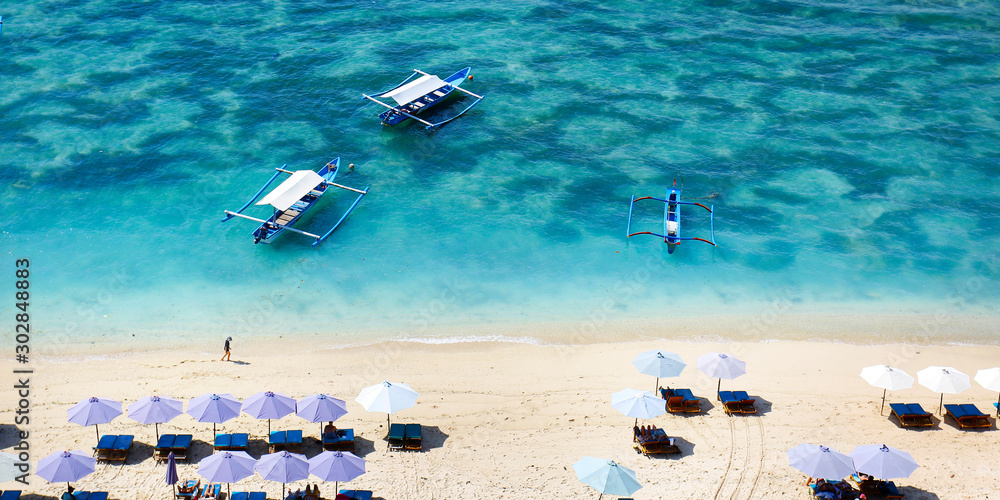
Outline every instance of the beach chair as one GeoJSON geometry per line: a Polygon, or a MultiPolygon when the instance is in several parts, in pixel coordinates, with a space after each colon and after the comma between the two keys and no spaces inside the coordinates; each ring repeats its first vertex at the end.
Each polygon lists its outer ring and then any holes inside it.
{"type": "Polygon", "coordinates": [[[690,389],[675,389],[674,394],[682,397],[685,410],[685,412],[696,413],[701,411],[701,405],[700,407],[701,398],[694,396],[690,389]]]}
{"type": "Polygon", "coordinates": [[[22,492],[21,490],[4,490],[0,495],[0,500],[19,500],[22,492]]]}
{"type": "Polygon", "coordinates": [[[406,450],[422,450],[422,429],[421,424],[406,424],[404,432],[405,437],[404,442],[406,450]]]}
{"type": "Polygon", "coordinates": [[[398,450],[403,449],[404,445],[405,432],[405,428],[404,424],[391,424],[389,430],[387,437],[388,445],[388,450],[398,450]]]}
{"type": "Polygon", "coordinates": [[[992,425],[987,415],[983,413],[973,404],[945,404],[946,416],[951,416],[960,428],[988,428],[992,425]]]}
{"type": "Polygon", "coordinates": [[[172,434],[164,434],[159,436],[159,438],[153,450],[153,458],[158,463],[164,461],[166,461],[176,438],[176,435],[172,434]]]}
{"type": "Polygon", "coordinates": [[[735,397],[732,391],[720,391],[718,395],[720,401],[723,403],[724,409],[727,414],[742,413],[742,410],[740,406],[741,401],[735,397]]]}
{"type": "Polygon", "coordinates": [[[286,432],[285,446],[287,450],[297,453],[301,452],[303,441],[302,430],[290,430],[286,432]]]}
{"type": "Polygon", "coordinates": [[[134,440],[134,435],[119,435],[116,440],[111,453],[108,459],[110,461],[118,461],[125,462],[134,440]]]}
{"type": "Polygon", "coordinates": [[[200,480],[188,480],[184,482],[182,487],[178,488],[177,492],[174,496],[178,499],[192,499],[200,484],[200,480]],[[186,489],[186,490],[191,490],[187,492],[181,491],[186,489]]]}
{"type": "Polygon", "coordinates": [[[666,400],[670,397],[674,395],[672,390],[668,388],[665,388],[661,387],[658,389],[662,399],[666,400]]]}
{"type": "Polygon", "coordinates": [[[887,499],[891,499],[895,500],[904,498],[904,495],[900,493],[893,481],[882,481],[880,485],[880,492],[883,498],[887,499]]]}
{"type": "Polygon", "coordinates": [[[739,404],[740,412],[744,414],[756,414],[755,403],[755,399],[751,399],[748,394],[744,391],[733,391],[733,397],[739,400],[739,404]]]}
{"type": "Polygon", "coordinates": [[[909,427],[932,426],[933,421],[929,412],[924,411],[922,407],[918,404],[890,403],[891,412],[889,416],[895,416],[899,421],[901,427],[909,427]]]}
{"type": "Polygon", "coordinates": [[[175,460],[187,460],[187,454],[193,439],[192,434],[182,434],[176,436],[170,450],[175,456],[175,460]]]}
{"type": "Polygon", "coordinates": [[[338,429],[337,436],[338,434],[337,450],[342,451],[349,451],[353,453],[355,449],[355,436],[353,428],[348,428],[346,429],[338,429]]]}
{"type": "Polygon", "coordinates": [[[350,499],[357,500],[372,500],[373,495],[373,491],[363,490],[340,490],[338,493],[345,496],[350,499]]]}
{"type": "Polygon", "coordinates": [[[221,484],[215,483],[217,484],[210,484],[202,487],[199,492],[199,498],[205,498],[208,491],[212,492],[211,498],[218,499],[221,492],[221,484]]]}
{"type": "Polygon", "coordinates": [[[286,431],[272,431],[269,436],[269,452],[273,453],[273,452],[285,450],[286,448],[286,431]]]}
{"type": "Polygon", "coordinates": [[[77,491],[73,493],[74,500],[108,500],[108,493],[106,492],[77,491]]]}
{"type": "Polygon", "coordinates": [[[666,398],[666,408],[668,412],[673,413],[685,413],[687,410],[683,396],[673,395],[666,398]]]}
{"type": "Polygon", "coordinates": [[[230,497],[230,500],[248,500],[250,495],[246,492],[237,491],[239,492],[233,492],[230,497]]]}
{"type": "Polygon", "coordinates": [[[97,445],[93,448],[95,457],[99,460],[109,460],[114,448],[115,443],[118,436],[116,435],[102,435],[97,445]]]}
{"type": "Polygon", "coordinates": [[[339,442],[339,436],[337,432],[323,432],[321,438],[322,445],[324,450],[334,451],[338,450],[339,442]]]}
{"type": "Polygon", "coordinates": [[[229,450],[231,446],[232,440],[232,434],[217,434],[214,441],[213,447],[214,451],[229,450]]]}
{"type": "Polygon", "coordinates": [[[248,446],[249,436],[247,433],[233,433],[231,440],[229,450],[236,451],[246,451],[248,446]]]}

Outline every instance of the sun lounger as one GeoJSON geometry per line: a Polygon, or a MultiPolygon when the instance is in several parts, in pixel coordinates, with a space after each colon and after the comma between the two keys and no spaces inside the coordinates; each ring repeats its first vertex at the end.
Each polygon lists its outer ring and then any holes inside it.
{"type": "Polygon", "coordinates": [[[205,498],[207,491],[209,488],[213,494],[210,498],[219,498],[221,491],[221,484],[211,484],[202,487],[199,491],[199,498],[205,498]]]}
{"type": "Polygon", "coordinates": [[[895,417],[899,420],[901,427],[933,426],[933,421],[929,412],[924,411],[922,407],[918,404],[890,403],[891,412],[890,415],[895,417]]]}
{"type": "Polygon", "coordinates": [[[719,400],[724,404],[724,409],[727,414],[742,413],[742,410],[740,404],[741,400],[735,397],[732,391],[719,391],[719,400]]]}
{"type": "Polygon", "coordinates": [[[111,461],[126,461],[128,453],[133,443],[134,439],[134,435],[119,435],[116,440],[108,459],[111,461]]]}
{"type": "Polygon", "coordinates": [[[956,422],[960,428],[986,428],[991,427],[991,423],[987,415],[982,413],[974,404],[945,404],[946,416],[950,415],[956,422]]]}
{"type": "Polygon", "coordinates": [[[231,496],[231,500],[266,500],[266,493],[262,492],[233,492],[231,496]]]}
{"type": "Polygon", "coordinates": [[[324,450],[337,451],[354,451],[355,438],[353,429],[338,429],[336,433],[322,433],[322,442],[324,450]]]}
{"type": "Polygon", "coordinates": [[[372,500],[373,492],[368,490],[340,490],[338,495],[343,495],[350,499],[357,500],[372,500]]]}
{"type": "Polygon", "coordinates": [[[94,456],[99,460],[109,460],[114,448],[115,443],[118,437],[117,435],[102,435],[99,440],[98,444],[94,447],[94,456]]]}
{"type": "Polygon", "coordinates": [[[187,454],[193,438],[192,434],[183,434],[179,435],[176,435],[172,445],[169,450],[174,453],[176,460],[187,460],[187,454]]]}
{"type": "Polygon", "coordinates": [[[683,402],[686,412],[700,412],[701,410],[700,404],[701,398],[694,396],[690,389],[674,389],[674,395],[683,397],[683,402]]]}
{"type": "Polygon", "coordinates": [[[421,424],[406,424],[404,432],[405,440],[404,438],[405,449],[410,450],[422,450],[422,429],[421,424]]]}
{"type": "Polygon", "coordinates": [[[272,452],[280,451],[284,450],[286,445],[286,431],[274,431],[270,433],[268,442],[269,446],[269,452],[274,453],[272,452]]]}
{"type": "Polygon", "coordinates": [[[176,435],[172,434],[164,434],[159,436],[159,438],[154,448],[153,458],[157,462],[161,462],[167,460],[172,447],[176,439],[176,435]]]}
{"type": "Polygon", "coordinates": [[[666,398],[666,408],[668,412],[673,413],[685,413],[687,410],[683,396],[673,395],[666,398]]]}
{"type": "Polygon", "coordinates": [[[644,435],[640,431],[638,427],[634,427],[634,443],[633,447],[639,452],[645,455],[657,454],[680,453],[680,449],[673,444],[673,439],[668,437],[663,429],[652,427],[649,433],[644,435]]]}
{"type": "Polygon", "coordinates": [[[882,481],[880,487],[880,491],[883,498],[888,499],[903,499],[904,495],[900,493],[893,481],[882,481]]]}
{"type": "Polygon", "coordinates": [[[292,430],[290,431],[275,431],[270,433],[269,438],[269,447],[271,452],[286,450],[296,452],[301,450],[302,440],[302,430],[292,430]]]}
{"type": "Polygon", "coordinates": [[[391,424],[389,430],[387,437],[388,443],[388,447],[390,450],[397,449],[403,449],[404,445],[405,432],[405,428],[404,424],[391,424]]]}
{"type": "Polygon", "coordinates": [[[76,491],[73,495],[74,500],[107,500],[108,496],[107,492],[76,491]]]}
{"type": "Polygon", "coordinates": [[[231,448],[232,438],[232,434],[217,434],[213,445],[214,451],[228,450],[231,448]]]}
{"type": "Polygon", "coordinates": [[[750,398],[746,391],[733,391],[733,397],[739,400],[739,406],[741,413],[748,414],[752,414],[756,413],[755,404],[755,399],[750,398]]]}
{"type": "Polygon", "coordinates": [[[20,490],[7,490],[0,493],[0,500],[17,500],[20,498],[22,491],[20,490]]]}
{"type": "Polygon", "coordinates": [[[200,482],[196,480],[188,480],[180,487],[175,495],[176,499],[190,499],[194,497],[194,494],[200,482]],[[180,491],[184,489],[192,490],[188,492],[180,491]]]}
{"type": "Polygon", "coordinates": [[[229,450],[240,451],[246,451],[248,446],[249,436],[247,433],[232,433],[232,438],[229,450]]]}
{"type": "Polygon", "coordinates": [[[249,496],[250,495],[246,492],[233,492],[230,497],[230,500],[248,500],[249,496]]]}

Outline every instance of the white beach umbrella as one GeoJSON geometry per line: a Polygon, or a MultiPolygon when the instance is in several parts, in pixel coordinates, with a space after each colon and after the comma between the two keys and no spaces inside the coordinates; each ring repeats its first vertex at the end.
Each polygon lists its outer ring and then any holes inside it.
{"type": "Polygon", "coordinates": [[[814,445],[801,445],[788,451],[791,466],[814,478],[843,478],[857,473],[852,458],[829,447],[814,445]]]}
{"type": "Polygon", "coordinates": [[[611,405],[616,409],[627,416],[636,418],[635,424],[636,426],[638,418],[648,419],[661,415],[666,412],[665,400],[656,396],[651,391],[641,391],[629,388],[612,394],[611,405]]]}
{"type": "MultiPolygon", "coordinates": [[[[978,371],[974,379],[975,381],[988,390],[1000,392],[1000,367],[993,367],[995,368],[983,369],[978,371]]],[[[998,396],[997,411],[997,415],[1000,416],[1000,396],[998,396]]]]}
{"type": "Polygon", "coordinates": [[[933,391],[941,394],[939,405],[939,414],[943,406],[943,395],[946,393],[953,394],[957,394],[971,387],[970,379],[966,374],[951,367],[930,366],[917,372],[918,382],[922,385],[933,391]]]}
{"type": "Polygon", "coordinates": [[[392,383],[385,381],[379,384],[364,388],[354,400],[360,403],[367,411],[382,412],[387,412],[387,422],[389,422],[389,416],[396,411],[414,406],[419,394],[412,390],[409,385],[401,383],[392,383]]]}
{"type": "MultiPolygon", "coordinates": [[[[19,475],[19,470],[17,467],[18,457],[12,454],[0,452],[0,483],[12,481],[19,475]]],[[[25,471],[22,473],[27,473],[31,471],[25,471]]]]}
{"type": "Polygon", "coordinates": [[[698,358],[697,363],[698,369],[707,375],[711,377],[720,379],[717,388],[717,395],[721,387],[721,379],[732,380],[742,375],[746,374],[746,363],[728,354],[715,352],[711,352],[698,358]]]}
{"type": "Polygon", "coordinates": [[[590,457],[585,457],[573,465],[573,467],[579,480],[601,492],[599,498],[606,494],[622,497],[629,496],[643,486],[637,481],[635,472],[618,464],[614,461],[590,457]]]}
{"type": "Polygon", "coordinates": [[[914,378],[902,370],[885,365],[873,365],[862,369],[860,376],[871,385],[880,388],[884,389],[882,400],[882,406],[880,410],[880,416],[884,411],[885,398],[887,390],[900,390],[912,387],[914,378]]]}
{"type": "Polygon", "coordinates": [[[654,376],[657,378],[654,392],[658,389],[658,382],[659,378],[675,377],[679,375],[687,365],[682,360],[679,355],[670,352],[658,350],[654,350],[641,353],[633,360],[633,365],[643,374],[654,376]]]}
{"type": "Polygon", "coordinates": [[[855,448],[850,455],[854,461],[857,471],[881,479],[905,478],[910,476],[919,466],[910,454],[904,451],[883,444],[881,445],[863,445],[855,448]]]}

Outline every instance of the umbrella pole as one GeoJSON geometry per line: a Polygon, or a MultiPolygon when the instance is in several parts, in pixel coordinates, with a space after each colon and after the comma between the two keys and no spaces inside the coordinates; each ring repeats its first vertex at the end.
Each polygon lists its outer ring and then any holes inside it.
{"type": "Polygon", "coordinates": [[[883,415],[884,411],[884,406],[887,389],[884,389],[883,395],[882,398],[882,405],[880,409],[880,416],[883,415]]]}
{"type": "Polygon", "coordinates": [[[154,423],[154,428],[155,430],[156,436],[157,442],[159,438],[158,431],[158,423],[154,423]]]}
{"type": "Polygon", "coordinates": [[[943,413],[942,412],[943,404],[943,394],[945,393],[941,393],[939,404],[939,414],[943,413]]]}
{"type": "Polygon", "coordinates": [[[718,379],[717,392],[717,399],[719,399],[719,397],[721,390],[721,378],[718,379]]]}
{"type": "Polygon", "coordinates": [[[97,424],[95,424],[95,428],[97,435],[98,441],[100,441],[100,437],[99,428],[97,424]]]}
{"type": "Polygon", "coordinates": [[[658,381],[659,377],[656,378],[656,383],[654,389],[654,394],[656,394],[659,388],[658,381]]]}
{"type": "Polygon", "coordinates": [[[268,419],[268,436],[270,435],[271,431],[270,423],[270,419],[268,419]]]}
{"type": "Polygon", "coordinates": [[[998,417],[1000,417],[1000,396],[998,396],[997,413],[998,417]]]}

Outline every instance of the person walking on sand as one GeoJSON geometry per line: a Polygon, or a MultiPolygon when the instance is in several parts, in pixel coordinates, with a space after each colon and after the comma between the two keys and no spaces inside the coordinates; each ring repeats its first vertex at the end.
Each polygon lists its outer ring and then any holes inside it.
{"type": "Polygon", "coordinates": [[[226,339],[224,346],[224,354],[221,360],[222,361],[230,361],[231,352],[230,349],[230,342],[232,341],[232,337],[231,336],[226,339]]]}

